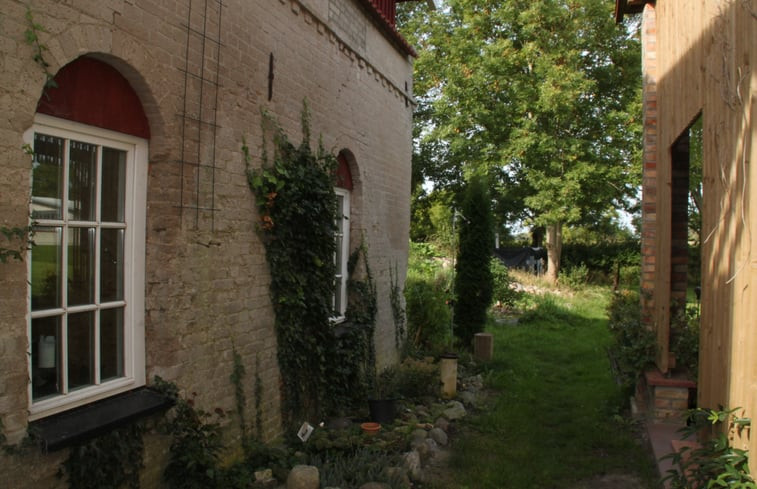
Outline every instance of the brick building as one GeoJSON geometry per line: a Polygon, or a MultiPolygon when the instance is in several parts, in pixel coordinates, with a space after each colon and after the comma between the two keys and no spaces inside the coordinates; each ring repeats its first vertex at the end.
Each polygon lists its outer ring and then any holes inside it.
{"type": "MultiPolygon", "coordinates": [[[[354,249],[363,236],[378,288],[378,314],[375,341],[379,366],[397,359],[390,301],[390,268],[398,267],[401,287],[407,262],[409,222],[413,52],[394,28],[395,0],[112,0],[104,1],[0,0],[0,113],[0,169],[0,226],[11,228],[36,223],[35,247],[23,262],[13,260],[0,264],[0,416],[4,435],[10,444],[20,441],[28,427],[140,389],[158,375],[197,395],[200,407],[234,410],[232,349],[239,353],[246,368],[262,378],[265,438],[281,432],[279,374],[265,251],[257,233],[254,200],[246,182],[242,143],[246,139],[260,165],[261,110],[270,112],[293,140],[299,141],[303,98],[310,104],[312,134],[321,136],[325,147],[337,154],[350,181],[338,190],[349,210],[346,250],[354,249]],[[26,33],[36,33],[43,49],[25,41],[26,33]],[[34,148],[34,163],[23,145],[34,148]],[[34,61],[38,53],[49,66],[34,61]]],[[[66,449],[0,456],[0,487],[63,487],[55,476],[66,449]]],[[[147,435],[143,488],[156,484],[166,447],[158,435],[147,435]]]]}

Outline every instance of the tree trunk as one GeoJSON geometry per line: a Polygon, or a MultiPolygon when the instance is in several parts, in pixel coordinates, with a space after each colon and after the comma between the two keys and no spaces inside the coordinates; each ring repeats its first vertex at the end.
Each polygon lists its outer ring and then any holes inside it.
{"type": "Polygon", "coordinates": [[[546,239],[547,257],[548,261],[546,279],[553,284],[557,284],[562,248],[562,222],[550,224],[546,226],[546,239]]]}

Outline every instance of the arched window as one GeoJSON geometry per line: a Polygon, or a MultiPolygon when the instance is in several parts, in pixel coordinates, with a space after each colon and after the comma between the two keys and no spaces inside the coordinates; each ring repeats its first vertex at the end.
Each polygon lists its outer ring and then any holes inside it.
{"type": "Polygon", "coordinates": [[[117,70],[102,62],[88,58],[80,58],[63,68],[56,77],[58,87],[42,97],[33,125],[25,134],[25,140],[34,150],[32,175],[31,210],[35,243],[30,253],[29,279],[30,409],[30,419],[36,419],[138,387],[145,384],[144,335],[144,267],[148,128],[139,100],[130,85],[117,70]],[[97,90],[91,90],[90,81],[97,81],[97,90]]]}

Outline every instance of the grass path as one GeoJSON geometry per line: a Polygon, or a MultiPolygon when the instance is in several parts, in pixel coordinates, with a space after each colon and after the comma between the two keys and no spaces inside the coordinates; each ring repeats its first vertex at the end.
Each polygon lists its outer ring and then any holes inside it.
{"type": "Polygon", "coordinates": [[[495,336],[495,357],[485,373],[488,385],[494,390],[489,406],[481,413],[471,417],[463,424],[460,437],[455,442],[451,464],[454,481],[444,486],[459,489],[485,489],[572,488],[580,481],[607,474],[628,474],[638,476],[648,488],[656,487],[656,472],[649,451],[634,435],[632,424],[619,415],[627,401],[612,378],[605,350],[610,339],[605,312],[607,292],[594,290],[581,293],[568,300],[548,296],[539,300],[536,309],[515,325],[493,325],[488,329],[495,336]]]}

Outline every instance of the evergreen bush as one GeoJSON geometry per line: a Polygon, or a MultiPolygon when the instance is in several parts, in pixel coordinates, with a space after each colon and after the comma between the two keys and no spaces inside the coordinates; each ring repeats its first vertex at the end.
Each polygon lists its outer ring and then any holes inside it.
{"type": "Polygon", "coordinates": [[[493,282],[490,264],[494,241],[493,218],[486,179],[480,176],[472,176],[467,185],[462,202],[462,218],[459,225],[459,246],[456,265],[454,321],[455,333],[464,347],[469,348],[475,334],[483,331],[486,323],[488,309],[492,302],[493,282]]]}

